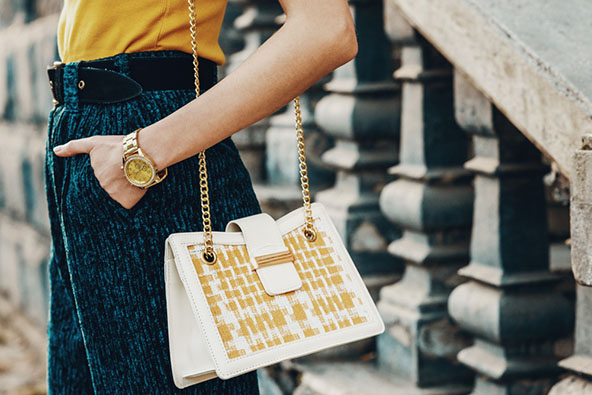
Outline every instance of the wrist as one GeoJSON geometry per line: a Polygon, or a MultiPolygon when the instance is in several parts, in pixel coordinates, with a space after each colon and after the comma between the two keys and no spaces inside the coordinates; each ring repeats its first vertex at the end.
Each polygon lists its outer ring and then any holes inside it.
{"type": "Polygon", "coordinates": [[[145,153],[151,158],[158,171],[165,170],[170,164],[166,157],[167,150],[163,149],[162,142],[155,139],[155,137],[157,134],[152,125],[143,128],[142,132],[138,134],[138,145],[142,150],[145,153]]]}
{"type": "Polygon", "coordinates": [[[158,168],[158,164],[151,158],[149,153],[144,151],[140,145],[140,138],[143,128],[140,128],[124,136],[122,140],[123,152],[122,160],[123,160],[122,168],[125,178],[133,185],[143,189],[153,186],[163,181],[166,177],[168,173],[167,168],[158,168]]]}

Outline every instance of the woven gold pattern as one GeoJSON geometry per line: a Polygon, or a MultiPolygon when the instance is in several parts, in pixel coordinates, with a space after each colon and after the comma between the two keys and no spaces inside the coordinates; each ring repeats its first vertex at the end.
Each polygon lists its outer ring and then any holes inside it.
{"type": "Polygon", "coordinates": [[[200,259],[203,245],[189,245],[188,249],[229,360],[284,344],[368,322],[369,313],[363,306],[362,300],[353,293],[352,278],[345,271],[341,259],[332,247],[332,243],[326,232],[320,232],[315,242],[306,241],[302,227],[283,236],[285,244],[294,253],[296,269],[304,285],[299,290],[272,297],[266,293],[256,273],[252,271],[245,245],[235,245],[217,246],[218,262],[210,267],[200,259]]]}

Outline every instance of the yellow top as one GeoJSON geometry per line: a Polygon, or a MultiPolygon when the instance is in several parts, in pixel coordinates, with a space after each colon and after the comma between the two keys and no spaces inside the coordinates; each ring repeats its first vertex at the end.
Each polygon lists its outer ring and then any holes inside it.
{"type": "MultiPolygon", "coordinates": [[[[188,7],[187,0],[65,0],[58,26],[58,49],[61,60],[65,63],[76,61],[97,59],[111,56],[121,53],[162,50],[180,50],[188,53],[192,52],[190,40],[188,7]]],[[[198,52],[200,56],[210,59],[219,64],[224,64],[225,57],[218,43],[219,33],[226,6],[227,0],[196,0],[198,52]]]]}

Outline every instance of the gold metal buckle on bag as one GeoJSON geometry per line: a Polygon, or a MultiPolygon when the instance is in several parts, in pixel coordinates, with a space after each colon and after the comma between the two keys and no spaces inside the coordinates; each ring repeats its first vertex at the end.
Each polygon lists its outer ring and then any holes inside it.
{"type": "Polygon", "coordinates": [[[293,254],[290,250],[282,252],[269,254],[261,256],[255,257],[255,263],[252,268],[252,271],[255,271],[261,268],[285,263],[294,262],[295,259],[293,254]]]}

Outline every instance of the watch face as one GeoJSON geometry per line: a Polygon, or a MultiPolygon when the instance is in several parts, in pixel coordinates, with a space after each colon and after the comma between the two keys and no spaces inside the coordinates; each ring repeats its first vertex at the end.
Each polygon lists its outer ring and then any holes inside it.
{"type": "Polygon", "coordinates": [[[154,168],[148,160],[140,156],[135,156],[128,159],[125,163],[124,172],[128,180],[133,184],[137,186],[145,186],[151,183],[155,176],[154,168]]]}

